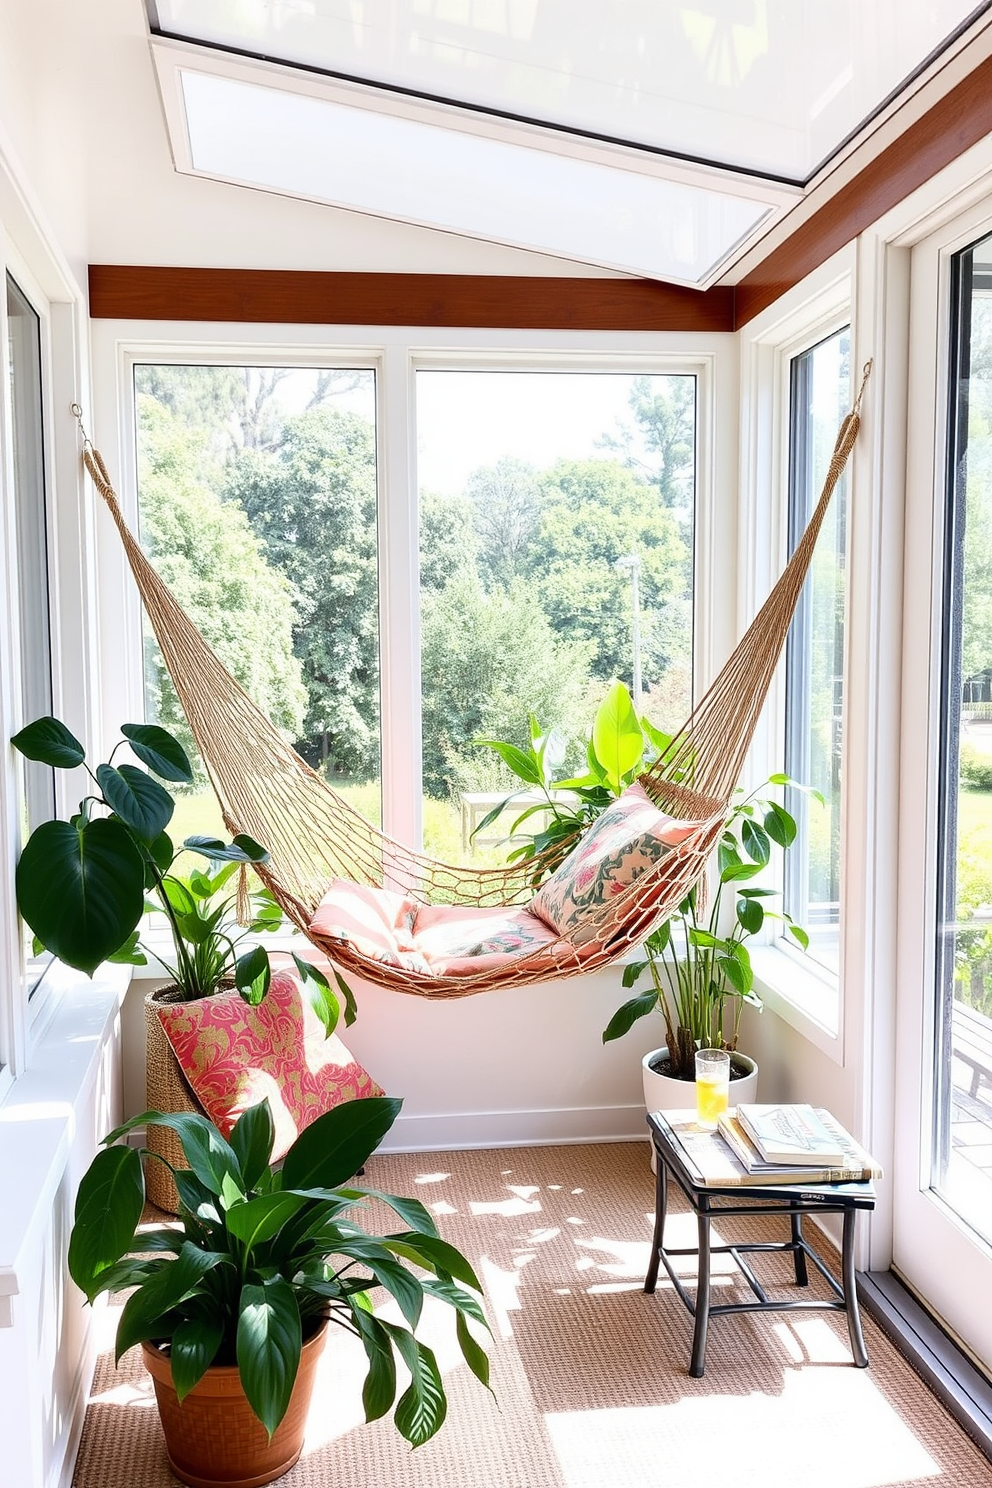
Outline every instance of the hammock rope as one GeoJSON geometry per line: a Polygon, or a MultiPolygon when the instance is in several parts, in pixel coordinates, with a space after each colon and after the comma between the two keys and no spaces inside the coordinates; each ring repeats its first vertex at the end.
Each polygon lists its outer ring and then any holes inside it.
{"type": "Polygon", "coordinates": [[[530,898],[541,858],[496,868],[462,867],[441,862],[398,843],[369,822],[303,761],[222,664],[157,573],[126,523],[103,459],[83,431],[83,461],[114,520],[150,622],[230,833],[246,833],[268,848],[269,862],[257,870],[291,921],[341,969],[388,988],[431,997],[448,998],[587,972],[621,957],[677,906],[700,877],[720,835],[805,579],[828,506],[857,437],[869,362],[854,406],[841,425],[820,498],[804,534],[755,619],[664,754],[638,778],[656,804],[672,816],[698,824],[692,834],[616,897],[584,914],[580,934],[534,952],[509,956],[501,968],[467,976],[438,977],[371,959],[342,942],[310,935],[310,920],[333,879],[394,890],[428,904],[487,907],[521,905],[530,898]]]}

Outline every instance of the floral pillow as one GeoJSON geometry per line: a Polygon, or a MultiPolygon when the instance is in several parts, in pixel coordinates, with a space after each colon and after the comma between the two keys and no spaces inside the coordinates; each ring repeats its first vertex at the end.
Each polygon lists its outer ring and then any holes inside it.
{"type": "Polygon", "coordinates": [[[381,1089],[335,1034],[326,1039],[324,1029],[300,991],[298,977],[286,971],[274,974],[267,995],[258,1006],[248,1006],[234,990],[191,1002],[160,1005],[157,1010],[166,1035],[185,1076],[208,1116],[226,1137],[244,1110],[268,1097],[275,1125],[273,1160],[280,1160],[297,1136],[312,1120],[343,1101],[384,1094],[381,1089]]]}
{"type": "Polygon", "coordinates": [[[436,977],[472,976],[502,967],[508,959],[525,955],[537,955],[557,941],[556,933],[524,907],[501,907],[433,906],[423,905],[417,913],[414,930],[414,944],[436,977]]]}
{"type": "Polygon", "coordinates": [[[701,823],[675,819],[658,809],[640,784],[635,783],[597,819],[578,846],[531,900],[528,909],[577,946],[594,937],[596,930],[591,924],[583,932],[583,922],[590,912],[627,891],[636,879],[697,830],[701,823]]]}

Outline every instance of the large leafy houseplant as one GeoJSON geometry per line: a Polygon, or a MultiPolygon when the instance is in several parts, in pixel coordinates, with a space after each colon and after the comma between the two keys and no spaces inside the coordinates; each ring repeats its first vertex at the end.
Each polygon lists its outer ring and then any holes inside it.
{"type": "MultiPolygon", "coordinates": [[[[644,958],[624,966],[622,985],[630,991],[647,971],[652,985],[619,1007],[602,1035],[604,1043],[621,1037],[641,1018],[657,1010],[664,1020],[670,1073],[674,1078],[694,1079],[694,1050],[699,1046],[736,1049],[744,1005],[760,1008],[747,943],[772,915],[782,920],[787,934],[805,950],[808,934],[783,910],[772,910],[766,903],[777,891],[752,883],[769,862],[774,845],[786,851],[796,839],[796,820],[768,791],[797,784],[783,774],[774,774],[751,794],[737,793],[717,848],[714,888],[707,901],[698,884],[644,942],[644,958]],[[726,900],[734,895],[732,924],[726,900]]],[[[564,754],[554,731],[545,733],[533,715],[530,720],[530,746],[526,750],[506,741],[482,740],[478,743],[494,749],[525,788],[502,800],[477,827],[478,832],[498,818],[522,793],[540,794],[512,819],[509,859],[529,859],[552,848],[535,868],[534,887],[574,849],[586,827],[671,745],[671,738],[638,715],[626,686],[614,683],[595,715],[587,750],[588,772],[581,777],[554,780],[564,754]]]]}
{"type": "Polygon", "coordinates": [[[270,1166],[274,1126],[266,1100],[245,1111],[226,1140],[206,1117],[144,1112],[110,1134],[80,1183],[68,1253],[69,1272],[91,1303],[100,1293],[133,1288],[120,1316],[116,1338],[117,1361],[129,1347],[147,1340],[171,1360],[172,1383],[181,1402],[214,1364],[236,1364],[247,1403],[271,1437],[286,1413],[304,1342],[328,1318],[359,1337],[368,1360],[362,1400],[368,1421],[382,1417],[392,1408],[398,1394],[397,1358],[411,1378],[395,1406],[394,1425],[415,1446],[431,1438],[444,1422],[447,1403],[443,1379],[432,1350],[416,1336],[424,1300],[430,1297],[453,1307],[461,1355],[477,1378],[488,1387],[488,1357],[468,1327],[468,1318],[486,1327],[476,1274],[461,1252],[439,1237],[430,1213],[418,1202],[349,1183],[388,1130],[402,1105],[399,1100],[377,1097],[347,1102],[318,1117],[296,1140],[278,1169],[270,1166]],[[168,1125],[179,1135],[190,1169],[173,1172],[182,1202],[178,1223],[165,1228],[141,1226],[145,1192],[140,1151],[117,1141],[139,1126],[168,1125]],[[383,1200],[407,1227],[382,1235],[370,1234],[357,1219],[368,1198],[383,1200]],[[403,1321],[375,1315],[371,1293],[381,1286],[397,1304],[403,1321]]]}
{"type": "MultiPolygon", "coordinates": [[[[230,880],[245,869],[268,860],[268,851],[248,836],[238,835],[229,842],[205,836],[189,836],[177,847],[167,832],[176,804],[164,782],[188,787],[194,779],[191,764],[180,742],[158,725],[126,724],[108,762],[89,768],[83,746],[60,720],[44,716],[20,731],[11,742],[26,757],[57,769],[85,769],[93,788],[70,819],[45,822],[30,835],[18,862],[15,879],[18,908],[40,946],[71,967],[91,975],[104,960],[144,965],[148,951],[138,926],[147,911],[163,915],[171,934],[172,956],[154,951],[173,980],[181,1001],[212,995],[223,983],[234,982],[244,1000],[255,1005],[266,995],[271,974],[268,952],[260,944],[241,950],[243,938],[278,929],[283,914],[267,889],[257,887],[239,899],[230,880]],[[207,860],[207,868],[182,869],[183,854],[196,854],[207,860]],[[119,750],[127,745],[141,765],[114,762],[119,750]]],[[[297,957],[302,986],[329,1033],[340,1014],[340,1001],[318,969],[297,957]]],[[[349,1023],[354,1017],[353,998],[344,981],[337,979],[349,1023]]]]}

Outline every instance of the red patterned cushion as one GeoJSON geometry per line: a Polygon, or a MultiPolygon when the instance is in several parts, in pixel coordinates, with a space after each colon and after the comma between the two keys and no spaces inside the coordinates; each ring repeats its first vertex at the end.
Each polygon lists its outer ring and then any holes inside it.
{"type": "Polygon", "coordinates": [[[698,829],[700,822],[678,820],[659,810],[639,783],[634,784],[598,818],[572,853],[540,889],[528,907],[530,911],[562,935],[568,935],[576,946],[593,937],[596,930],[590,925],[584,933],[582,920],[609,900],[626,892],[637,878],[698,829]]]}
{"type": "Polygon", "coordinates": [[[248,1006],[234,990],[191,1002],[160,1005],[158,1015],[181,1068],[208,1116],[226,1137],[243,1111],[267,1097],[275,1123],[274,1161],[283,1156],[302,1129],[321,1114],[345,1100],[384,1094],[380,1087],[350,1053],[335,1033],[329,1038],[300,991],[297,976],[285,971],[274,974],[266,997],[257,1007],[248,1006]]]}

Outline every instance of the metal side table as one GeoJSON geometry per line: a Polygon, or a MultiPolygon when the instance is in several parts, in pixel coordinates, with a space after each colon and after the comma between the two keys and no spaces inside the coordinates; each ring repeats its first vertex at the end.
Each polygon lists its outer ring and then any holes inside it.
{"type": "Polygon", "coordinates": [[[854,1243],[857,1212],[875,1208],[875,1190],[871,1182],[841,1184],[725,1186],[708,1185],[689,1169],[676,1138],[650,1114],[647,1118],[657,1159],[656,1206],[651,1258],[644,1284],[645,1293],[654,1293],[660,1268],[663,1264],[679,1297],[695,1320],[689,1374],[696,1379],[704,1375],[708,1325],[710,1317],[755,1311],[843,1310],[846,1314],[855,1366],[863,1368],[869,1363],[858,1308],[854,1264],[854,1243]],[[834,1295],[827,1300],[770,1300],[744,1256],[749,1252],[792,1252],[796,1287],[808,1286],[807,1260],[822,1274],[834,1295]],[[711,1246],[710,1229],[712,1217],[754,1213],[788,1215],[790,1223],[790,1239],[782,1241],[711,1246]],[[843,1220],[841,1279],[837,1278],[803,1236],[802,1215],[813,1213],[841,1213],[843,1220]],[[697,1217],[698,1249],[666,1249],[663,1242],[669,1179],[675,1180],[697,1217]],[[729,1253],[746,1280],[756,1300],[711,1305],[711,1256],[729,1253]],[[669,1257],[697,1255],[698,1276],[694,1300],[675,1272],[669,1257]]]}

